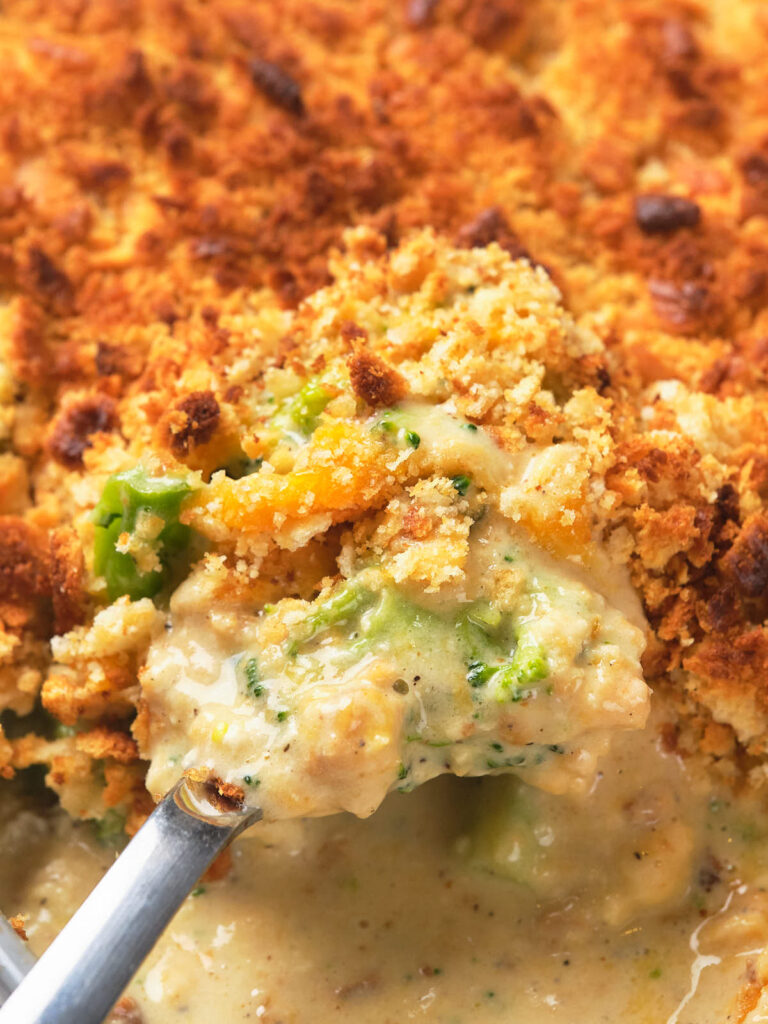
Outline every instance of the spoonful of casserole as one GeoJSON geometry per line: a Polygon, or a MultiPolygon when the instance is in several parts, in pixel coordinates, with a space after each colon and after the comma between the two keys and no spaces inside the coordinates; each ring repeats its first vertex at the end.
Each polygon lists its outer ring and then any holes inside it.
{"type": "MultiPolygon", "coordinates": [[[[351,537],[339,557],[347,575],[326,581],[314,601],[287,598],[255,609],[244,584],[237,588],[220,557],[207,556],[172,596],[167,626],[152,644],[141,677],[143,702],[138,731],[149,764],[148,785],[162,803],[2,1011],[2,1020],[100,1022],[209,861],[240,830],[257,820],[351,812],[369,816],[391,790],[407,791],[442,773],[476,776],[510,771],[554,793],[589,785],[613,731],[644,725],[649,695],[640,670],[643,632],[599,592],[586,567],[553,558],[496,508],[484,485],[500,474],[508,486],[540,476],[543,453],[527,452],[524,461],[505,458],[482,429],[468,430],[441,408],[397,409],[399,430],[419,429],[419,445],[438,445],[473,472],[417,482],[389,503],[367,534],[351,537]],[[438,558],[444,531],[461,547],[461,573],[438,558]],[[407,546],[391,542],[398,530],[411,541],[407,546]],[[440,586],[418,581],[429,570],[440,586]],[[105,964],[105,949],[123,951],[105,964]]],[[[113,481],[127,503],[136,476],[113,481]]]]}
{"type": "MultiPolygon", "coordinates": [[[[507,525],[499,514],[490,510],[471,528],[464,577],[434,594],[397,580],[394,559],[363,557],[349,565],[350,577],[328,582],[313,602],[287,598],[256,611],[236,595],[227,595],[228,578],[218,562],[206,563],[177,591],[171,603],[171,629],[153,644],[141,679],[145,706],[140,724],[145,750],[152,760],[147,785],[159,797],[185,772],[214,777],[247,806],[258,806],[269,819],[350,812],[363,817],[373,813],[390,790],[407,791],[444,772],[469,777],[511,771],[554,793],[589,785],[613,730],[643,726],[649,698],[639,664],[642,632],[586,582],[575,567],[561,566],[507,525]]],[[[451,482],[433,489],[432,499],[450,498],[451,482]]],[[[423,507],[413,503],[396,513],[415,518],[423,507]]]]}
{"type": "MultiPolygon", "coordinates": [[[[447,258],[434,283],[403,299],[398,284],[385,303],[375,296],[356,313],[367,325],[342,330],[322,298],[309,299],[303,362],[260,374],[248,396],[249,424],[223,468],[148,457],[105,480],[100,501],[89,510],[94,574],[110,604],[93,621],[123,609],[143,609],[153,635],[139,674],[140,692],[133,733],[148,764],[147,786],[159,806],[0,1013],[0,1022],[98,1024],[216,853],[255,821],[346,813],[370,816],[391,791],[408,791],[443,773],[474,776],[511,772],[554,794],[588,788],[614,733],[644,726],[650,695],[642,677],[643,615],[629,581],[604,550],[598,506],[610,460],[609,405],[591,388],[568,385],[568,368],[598,358],[600,343],[556,308],[556,291],[541,272],[512,266],[501,251],[447,258]],[[519,426],[520,409],[549,410],[558,430],[519,426]],[[422,321],[428,292],[428,331],[420,341],[408,332],[422,321]],[[384,360],[385,349],[398,356],[399,372],[384,360]],[[309,588],[296,583],[305,568],[314,582],[309,588]],[[375,333],[385,341],[363,345],[375,333]]],[[[89,646],[73,634],[54,642],[54,657],[75,646],[86,659],[89,646]]]]}

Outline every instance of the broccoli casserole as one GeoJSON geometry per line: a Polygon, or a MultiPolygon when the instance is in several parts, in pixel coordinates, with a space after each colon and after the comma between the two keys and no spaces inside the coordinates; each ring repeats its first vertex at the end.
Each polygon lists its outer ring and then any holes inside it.
{"type": "Polygon", "coordinates": [[[210,780],[226,798],[263,808],[265,819],[212,866],[114,1012],[128,1021],[398,1022],[625,1021],[635,1024],[755,1024],[768,1016],[768,791],[768,511],[768,115],[764,109],[768,19],[758,0],[600,0],[300,0],[282,4],[179,0],[16,0],[0,13],[0,285],[0,709],[0,903],[40,953],[161,796],[186,772],[210,780]]]}

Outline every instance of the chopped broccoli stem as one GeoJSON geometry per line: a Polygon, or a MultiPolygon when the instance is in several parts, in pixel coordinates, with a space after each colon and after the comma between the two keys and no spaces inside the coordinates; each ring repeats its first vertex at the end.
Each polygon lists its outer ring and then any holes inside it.
{"type": "Polygon", "coordinates": [[[263,459],[260,456],[252,459],[244,455],[240,455],[223,467],[227,476],[233,479],[239,479],[257,472],[263,463],[263,459]]]}
{"type": "Polygon", "coordinates": [[[168,578],[171,559],[187,548],[192,532],[178,520],[181,502],[191,489],[185,480],[171,476],[148,477],[143,467],[136,468],[114,475],[107,480],[100,500],[93,512],[95,526],[94,547],[94,572],[105,578],[110,601],[125,594],[134,599],[155,596],[168,578]],[[154,538],[148,541],[161,563],[161,569],[142,571],[131,554],[116,550],[121,534],[133,532],[142,513],[160,518],[165,523],[154,538]]]}
{"type": "Polygon", "coordinates": [[[310,618],[313,626],[313,632],[345,620],[358,611],[370,598],[370,593],[364,588],[354,583],[345,583],[337,589],[335,593],[325,601],[320,604],[310,618]]]}
{"type": "Polygon", "coordinates": [[[289,642],[289,649],[295,654],[301,644],[310,640],[319,632],[348,619],[373,598],[371,592],[358,584],[348,582],[338,587],[330,597],[316,605],[314,609],[296,628],[294,635],[289,642]]]}
{"type": "Polygon", "coordinates": [[[60,739],[72,737],[76,735],[78,730],[75,726],[64,725],[63,723],[56,721],[53,726],[53,735],[55,739],[60,739]]]}
{"type": "Polygon", "coordinates": [[[527,684],[537,682],[547,677],[549,671],[546,656],[540,645],[523,635],[519,641],[511,666],[516,672],[520,683],[527,684]]]}
{"type": "MultiPolygon", "coordinates": [[[[478,601],[468,607],[456,620],[456,628],[460,644],[469,666],[500,660],[509,649],[508,644],[511,640],[511,621],[501,611],[485,601],[478,601]]],[[[481,678],[476,671],[471,673],[475,682],[470,681],[472,686],[477,686],[486,681],[494,669],[489,668],[488,673],[481,678]]]]}
{"type": "Polygon", "coordinates": [[[469,608],[466,614],[470,622],[477,626],[485,632],[489,634],[498,629],[502,622],[502,612],[485,601],[478,601],[469,608]]]}
{"type": "Polygon", "coordinates": [[[549,671],[546,655],[539,645],[523,634],[519,641],[511,662],[496,673],[497,694],[500,700],[519,700],[525,687],[547,678],[549,671]]]}
{"type": "Polygon", "coordinates": [[[362,623],[362,630],[365,637],[370,640],[375,639],[399,629],[405,630],[414,625],[417,616],[420,612],[413,605],[391,588],[386,588],[377,595],[377,601],[366,615],[362,623]]]}
{"type": "Polygon", "coordinates": [[[486,683],[498,670],[497,668],[489,665],[481,661],[474,661],[469,664],[467,672],[467,680],[472,687],[476,688],[486,683]]]}
{"type": "Polygon", "coordinates": [[[260,674],[257,660],[254,656],[245,661],[244,670],[246,685],[246,689],[249,695],[255,698],[264,694],[264,688],[260,683],[260,674]]]}

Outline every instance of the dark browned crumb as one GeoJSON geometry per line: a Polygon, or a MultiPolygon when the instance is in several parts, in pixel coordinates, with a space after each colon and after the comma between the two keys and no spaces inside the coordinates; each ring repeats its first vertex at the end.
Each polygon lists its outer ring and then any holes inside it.
{"type": "Polygon", "coordinates": [[[369,350],[359,346],[347,362],[352,387],[356,395],[372,407],[392,406],[404,397],[407,390],[406,383],[398,372],[369,350]]]}
{"type": "Polygon", "coordinates": [[[192,447],[205,444],[210,441],[219,424],[220,418],[220,410],[219,403],[211,391],[191,392],[177,404],[168,424],[168,436],[171,449],[178,455],[187,455],[192,447]]]}
{"type": "Polygon", "coordinates": [[[511,228],[503,211],[498,207],[491,207],[482,211],[469,222],[461,227],[456,236],[456,244],[462,247],[484,247],[495,241],[514,258],[525,258],[531,260],[530,253],[511,228]]]}
{"type": "Polygon", "coordinates": [[[92,435],[99,433],[109,433],[119,428],[119,420],[115,400],[108,395],[96,393],[85,397],[67,405],[55,420],[48,442],[48,449],[54,459],[70,469],[82,466],[84,453],[92,444],[92,435]]]}
{"type": "Polygon", "coordinates": [[[255,86],[262,91],[271,102],[299,118],[305,113],[305,109],[300,86],[296,80],[279,64],[259,58],[253,58],[249,63],[249,71],[255,86]]]}
{"type": "Polygon", "coordinates": [[[700,222],[701,210],[697,203],[682,197],[656,194],[645,194],[636,197],[634,205],[635,218],[640,229],[647,234],[666,234],[685,227],[693,228],[700,222]]]}

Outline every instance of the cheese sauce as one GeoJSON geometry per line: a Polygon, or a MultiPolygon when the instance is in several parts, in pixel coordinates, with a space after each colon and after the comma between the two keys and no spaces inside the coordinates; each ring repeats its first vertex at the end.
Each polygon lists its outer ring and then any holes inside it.
{"type": "MultiPolygon", "coordinates": [[[[554,1020],[648,1024],[722,1024],[768,935],[768,869],[758,808],[735,804],[662,750],[656,739],[659,712],[650,728],[618,737],[590,795],[555,797],[524,787],[522,799],[501,792],[511,781],[440,779],[408,795],[393,793],[374,817],[362,821],[349,815],[257,826],[234,846],[232,872],[222,881],[203,883],[185,904],[129,989],[148,1024],[208,1024],[212,1019],[289,1024],[437,1022],[441,1024],[539,1024],[554,1020]]],[[[25,912],[32,949],[41,952],[115,855],[94,842],[86,827],[7,808],[0,855],[0,904],[7,913],[25,912]]]]}
{"type": "Polygon", "coordinates": [[[348,582],[330,588],[315,602],[286,600],[258,615],[242,604],[228,604],[209,592],[205,569],[183,584],[172,599],[170,629],[152,645],[142,677],[142,691],[150,713],[148,786],[159,798],[185,770],[204,768],[244,790],[247,801],[261,807],[267,820],[349,810],[363,817],[373,812],[390,789],[409,790],[439,774],[478,775],[510,770],[553,792],[588,787],[614,731],[643,727],[649,698],[640,669],[643,633],[568,566],[530,544],[496,513],[489,512],[472,529],[463,581],[433,594],[395,584],[385,565],[359,568],[348,582]]]}

